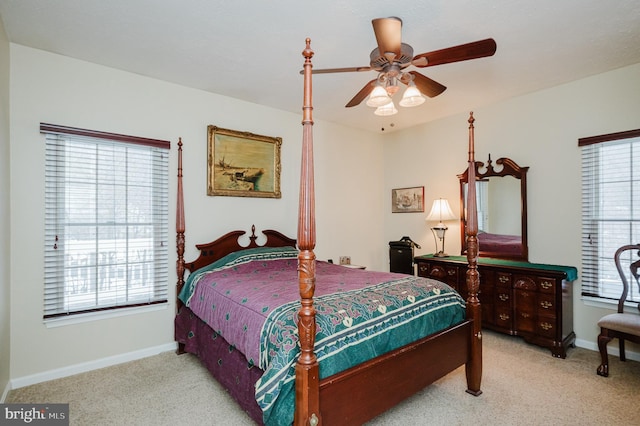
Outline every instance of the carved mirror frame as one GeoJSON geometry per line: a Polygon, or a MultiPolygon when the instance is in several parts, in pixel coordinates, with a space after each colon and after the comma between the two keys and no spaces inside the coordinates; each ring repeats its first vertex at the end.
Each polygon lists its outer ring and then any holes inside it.
{"type": "MultiPolygon", "coordinates": [[[[475,164],[476,180],[481,181],[493,178],[497,178],[512,177],[520,181],[521,244],[520,249],[515,252],[512,250],[503,251],[495,249],[491,249],[483,250],[482,244],[479,238],[479,249],[478,256],[483,257],[528,261],[527,215],[527,196],[526,177],[529,167],[521,167],[511,159],[504,157],[497,159],[495,164],[502,167],[498,170],[494,169],[490,154],[485,168],[484,162],[476,161],[475,164]]],[[[466,238],[465,234],[466,226],[466,219],[465,192],[468,181],[468,167],[463,174],[457,175],[460,182],[460,204],[461,254],[466,256],[466,238]]]]}

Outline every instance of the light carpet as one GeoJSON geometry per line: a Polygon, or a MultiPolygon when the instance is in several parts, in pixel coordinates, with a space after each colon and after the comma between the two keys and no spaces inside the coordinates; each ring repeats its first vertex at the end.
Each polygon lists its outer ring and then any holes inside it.
{"type": "MultiPolygon", "coordinates": [[[[640,363],[634,361],[620,362],[617,357],[610,356],[610,378],[603,378],[595,374],[599,362],[599,353],[579,348],[570,348],[566,359],[553,358],[549,350],[525,343],[521,338],[484,331],[482,395],[477,398],[467,394],[464,367],[458,369],[396,407],[371,421],[370,425],[633,425],[640,424],[638,397],[640,390],[640,363]]],[[[9,394],[6,402],[45,403],[70,403],[70,424],[91,426],[110,425],[252,425],[251,421],[192,355],[178,355],[168,352],[153,357],[13,390],[9,394]]]]}

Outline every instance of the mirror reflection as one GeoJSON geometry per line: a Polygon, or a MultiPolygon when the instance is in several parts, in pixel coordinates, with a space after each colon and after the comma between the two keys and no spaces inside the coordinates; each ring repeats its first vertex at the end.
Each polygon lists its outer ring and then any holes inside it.
{"type": "MultiPolygon", "coordinates": [[[[526,212],[526,173],[529,167],[520,167],[513,160],[506,158],[500,158],[496,162],[499,167],[493,167],[490,155],[487,163],[476,162],[476,192],[477,196],[479,256],[519,260],[528,260],[528,256],[526,212]]],[[[461,190],[461,231],[462,255],[466,254],[465,238],[466,220],[466,198],[468,169],[463,174],[459,175],[461,190]]]]}

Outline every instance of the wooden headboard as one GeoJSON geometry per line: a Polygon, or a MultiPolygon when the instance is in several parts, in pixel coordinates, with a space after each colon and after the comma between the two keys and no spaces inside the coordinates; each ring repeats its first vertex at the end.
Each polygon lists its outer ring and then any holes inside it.
{"type": "MultiPolygon", "coordinates": [[[[251,231],[250,242],[247,246],[242,246],[239,242],[239,238],[247,233],[241,230],[232,231],[210,243],[198,244],[195,247],[201,252],[196,260],[188,263],[184,262],[184,252],[185,248],[184,231],[184,223],[178,225],[179,232],[177,238],[177,249],[178,253],[177,268],[178,279],[176,290],[179,295],[184,285],[184,276],[185,270],[193,272],[218,260],[231,253],[241,250],[260,247],[296,247],[296,240],[288,237],[278,231],[272,230],[261,231],[266,237],[266,241],[262,246],[256,243],[257,237],[255,233],[255,225],[252,225],[251,231]]],[[[182,306],[182,302],[178,298],[177,305],[178,309],[182,306]]],[[[181,161],[181,147],[178,154],[181,161]]],[[[178,223],[181,217],[185,217],[179,215],[178,223]]]]}
{"type": "Polygon", "coordinates": [[[185,263],[185,268],[191,272],[208,265],[231,253],[241,250],[260,247],[288,247],[286,246],[296,247],[296,240],[290,238],[275,230],[265,230],[261,232],[268,238],[263,245],[256,244],[257,237],[255,233],[255,225],[252,225],[251,231],[250,242],[247,246],[242,246],[239,242],[239,238],[247,233],[241,230],[232,231],[219,238],[212,242],[203,244],[197,244],[196,247],[200,252],[199,257],[194,261],[189,263],[185,263]]]}

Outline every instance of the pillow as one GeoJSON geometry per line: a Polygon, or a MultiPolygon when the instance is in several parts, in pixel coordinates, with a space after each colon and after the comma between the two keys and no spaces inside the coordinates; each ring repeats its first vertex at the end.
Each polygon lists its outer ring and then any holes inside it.
{"type": "Polygon", "coordinates": [[[285,247],[259,247],[237,251],[229,254],[218,260],[208,265],[197,270],[189,275],[178,297],[186,306],[199,280],[206,272],[223,269],[257,260],[269,260],[297,258],[299,251],[294,247],[289,246],[285,247]]]}

